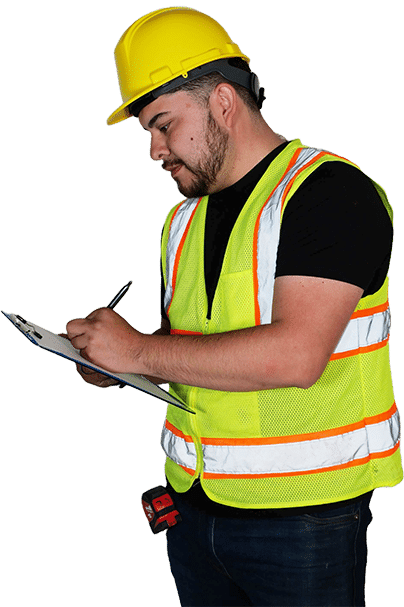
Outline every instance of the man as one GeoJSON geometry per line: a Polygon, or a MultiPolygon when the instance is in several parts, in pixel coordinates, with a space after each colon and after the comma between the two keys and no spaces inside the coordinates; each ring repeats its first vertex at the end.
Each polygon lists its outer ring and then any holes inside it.
{"type": "MultiPolygon", "coordinates": [[[[162,161],[186,199],[167,216],[162,238],[162,327],[153,335],[143,335],[112,310],[102,309],[67,324],[68,337],[86,358],[110,371],[142,373],[157,382],[170,382],[170,390],[193,409],[196,415],[169,406],[161,442],[167,455],[166,476],[184,521],[167,532],[170,562],[182,605],[363,605],[366,558],[366,530],[371,518],[369,503],[374,488],[402,481],[398,415],[392,390],[388,356],[389,316],[386,279],[392,240],[391,210],[384,191],[347,160],[274,134],[259,112],[265,95],[248,66],[248,60],[216,21],[196,11],[182,8],[156,11],[135,22],[122,37],[115,51],[123,102],[107,121],[111,124],[135,115],[151,136],[151,158],[162,161]]],[[[114,383],[102,375],[78,369],[85,380],[101,387],[114,383]]]]}

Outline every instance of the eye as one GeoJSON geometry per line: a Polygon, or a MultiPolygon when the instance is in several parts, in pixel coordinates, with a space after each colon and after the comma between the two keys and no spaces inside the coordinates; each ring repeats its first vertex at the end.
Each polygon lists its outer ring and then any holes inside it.
{"type": "Polygon", "coordinates": [[[160,132],[164,134],[166,133],[169,127],[170,123],[168,123],[160,127],[159,128],[160,132]]]}

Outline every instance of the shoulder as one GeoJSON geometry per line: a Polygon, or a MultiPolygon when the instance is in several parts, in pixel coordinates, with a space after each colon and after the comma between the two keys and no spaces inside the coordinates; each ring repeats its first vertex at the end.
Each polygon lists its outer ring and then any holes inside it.
{"type": "Polygon", "coordinates": [[[392,224],[387,209],[371,179],[355,167],[337,160],[323,163],[310,174],[291,197],[285,209],[281,229],[277,261],[277,276],[286,275],[309,275],[347,282],[374,292],[387,274],[393,235],[392,224]]]}
{"type": "Polygon", "coordinates": [[[285,209],[285,220],[289,216],[320,212],[328,216],[332,219],[335,215],[342,219],[348,212],[352,221],[363,219],[364,214],[367,223],[380,220],[384,223],[390,223],[387,211],[381,198],[372,180],[357,167],[337,159],[325,162],[315,169],[302,183],[290,199],[285,209]]]}

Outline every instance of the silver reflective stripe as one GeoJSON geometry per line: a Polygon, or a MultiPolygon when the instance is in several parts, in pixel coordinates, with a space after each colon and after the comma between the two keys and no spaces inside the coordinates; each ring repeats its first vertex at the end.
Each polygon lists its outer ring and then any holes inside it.
{"type": "Polygon", "coordinates": [[[280,182],[271,196],[266,203],[261,215],[259,225],[257,247],[257,268],[258,290],[258,300],[260,311],[260,324],[270,324],[272,319],[272,307],[275,275],[280,232],[280,222],[282,202],[282,197],[289,182],[304,165],[314,159],[321,151],[316,149],[308,148],[304,148],[300,153],[295,163],[280,182]]]}
{"type": "Polygon", "coordinates": [[[171,302],[173,294],[173,278],[175,263],[179,245],[187,227],[189,221],[194,210],[200,199],[196,198],[186,200],[181,204],[176,213],[171,224],[167,246],[166,259],[166,275],[167,285],[165,293],[164,303],[165,311],[167,312],[171,302]]]}
{"type": "Polygon", "coordinates": [[[189,439],[188,441],[180,435],[180,432],[175,433],[168,428],[166,424],[164,424],[161,439],[161,445],[166,455],[173,461],[179,465],[196,471],[197,461],[197,456],[194,443],[189,439]]]}
{"type": "MultiPolygon", "coordinates": [[[[309,473],[361,464],[373,457],[382,456],[398,446],[400,435],[400,425],[398,411],[394,405],[388,418],[373,422],[371,418],[362,426],[349,431],[347,427],[340,428],[332,436],[320,436],[328,433],[318,433],[319,438],[305,438],[304,434],[301,441],[298,436],[279,439],[267,439],[245,440],[245,444],[225,444],[225,439],[219,440],[220,444],[208,444],[216,441],[202,438],[204,473],[212,475],[268,475],[283,475],[309,473]]],[[[162,446],[167,456],[181,466],[192,470],[196,470],[196,452],[194,444],[164,426],[162,437],[162,446]]]]}
{"type": "Polygon", "coordinates": [[[354,351],[381,343],[388,339],[390,331],[390,309],[368,316],[351,319],[348,324],[333,354],[347,353],[354,351]]]}
{"type": "Polygon", "coordinates": [[[317,472],[332,468],[339,468],[362,463],[374,456],[387,452],[395,447],[399,440],[399,417],[397,411],[387,420],[333,436],[323,438],[265,445],[203,445],[204,461],[204,472],[208,474],[241,475],[282,475],[317,472]]]}

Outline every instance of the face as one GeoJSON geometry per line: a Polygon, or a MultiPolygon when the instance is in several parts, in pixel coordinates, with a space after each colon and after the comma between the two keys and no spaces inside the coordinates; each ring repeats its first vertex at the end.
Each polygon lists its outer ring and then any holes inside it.
{"type": "Polygon", "coordinates": [[[141,111],[139,118],[141,125],[151,133],[151,157],[155,160],[163,160],[162,168],[171,172],[171,176],[176,181],[179,191],[188,198],[197,197],[212,193],[221,189],[219,176],[224,164],[228,147],[228,133],[219,126],[208,108],[203,108],[187,92],[182,91],[169,95],[163,95],[147,106],[141,111]]]}

